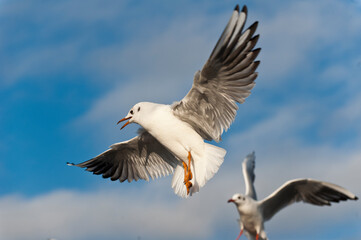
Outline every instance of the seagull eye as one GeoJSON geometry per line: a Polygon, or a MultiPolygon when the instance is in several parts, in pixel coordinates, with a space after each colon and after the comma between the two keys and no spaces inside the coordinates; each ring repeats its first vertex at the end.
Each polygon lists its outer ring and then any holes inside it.
{"type": "Polygon", "coordinates": [[[140,111],[140,107],[138,107],[138,113],[140,111]]]}
{"type": "Polygon", "coordinates": [[[238,199],[241,199],[240,195],[239,197],[238,195],[238,199]]]}
{"type": "Polygon", "coordinates": [[[133,110],[132,111],[131,109],[130,114],[133,114],[133,110]]]}

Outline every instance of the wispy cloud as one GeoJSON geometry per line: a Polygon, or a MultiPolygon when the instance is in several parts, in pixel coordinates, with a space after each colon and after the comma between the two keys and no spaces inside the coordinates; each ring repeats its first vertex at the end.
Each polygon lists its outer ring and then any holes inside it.
{"type": "MultiPolygon", "coordinates": [[[[193,73],[202,67],[218,36],[215,31],[207,26],[215,24],[220,25],[221,20],[227,20],[228,15],[224,14],[223,18],[214,19],[210,23],[205,14],[201,12],[195,17],[170,22],[161,34],[152,36],[146,41],[134,41],[127,45],[117,45],[101,49],[93,53],[89,59],[90,65],[99,67],[97,71],[104,75],[118,73],[120,77],[127,80],[121,82],[97,100],[93,104],[77,121],[94,124],[101,119],[111,119],[118,118],[121,112],[125,113],[134,103],[142,100],[169,103],[176,100],[180,100],[191,86],[193,73]],[[216,37],[211,40],[210,36],[216,37]]],[[[346,53],[356,47],[353,40],[361,37],[358,30],[361,26],[361,16],[344,3],[337,1],[330,3],[323,1],[316,3],[309,1],[303,2],[290,2],[283,7],[283,11],[271,16],[263,17],[258,32],[262,35],[259,46],[262,47],[260,74],[255,91],[268,91],[266,95],[256,96],[266,102],[258,101],[262,105],[267,104],[271,108],[268,94],[289,98],[296,103],[305,97],[318,95],[322,88],[331,88],[326,82],[313,80],[317,78],[322,79],[316,68],[321,62],[328,64],[322,56],[324,54],[329,58],[339,58],[341,53],[346,53]],[[336,20],[334,15],[323,9],[328,9],[332,12],[341,12],[336,20]],[[298,87],[309,88],[310,93],[298,91],[298,87]],[[337,49],[333,49],[332,45],[338,45],[337,49]],[[313,56],[316,51],[320,57],[313,56]]],[[[345,87],[355,82],[355,78],[343,79],[346,83],[345,87]]],[[[352,77],[357,69],[353,69],[350,74],[349,69],[342,68],[342,71],[347,71],[352,77]]]]}
{"type": "MultiPolygon", "coordinates": [[[[354,51],[357,47],[355,39],[361,39],[361,35],[359,31],[361,24],[361,18],[359,10],[342,1],[318,1],[317,3],[310,1],[303,1],[301,2],[288,2],[281,7],[281,11],[276,11],[275,15],[265,17],[261,16],[260,32],[262,33],[261,43],[263,48],[262,53],[262,67],[260,71],[271,80],[265,82],[262,87],[274,86],[279,81],[283,82],[290,81],[290,77],[295,79],[295,74],[307,71],[313,71],[320,61],[327,61],[323,56],[338,58],[340,53],[344,53],[348,51],[354,51]]],[[[279,8],[279,5],[274,4],[273,7],[279,8]]],[[[308,83],[307,78],[304,83],[308,83]]]]}
{"type": "MultiPolygon", "coordinates": [[[[360,9],[345,1],[312,1],[272,3],[256,2],[257,7],[267,3],[267,14],[263,15],[265,7],[249,10],[252,19],[260,20],[259,26],[261,54],[260,74],[250,101],[241,106],[243,119],[238,118],[221,143],[228,151],[225,162],[215,176],[199,193],[186,201],[175,196],[170,186],[170,178],[161,179],[144,185],[133,183],[124,188],[124,184],[114,184],[112,188],[100,190],[98,185],[92,191],[60,190],[54,186],[54,190],[28,197],[21,194],[7,194],[0,197],[0,239],[10,240],[55,238],[60,239],[134,239],[138,237],[150,239],[216,239],[236,236],[238,230],[236,209],[225,202],[234,192],[243,191],[243,182],[241,174],[241,159],[252,150],[256,150],[256,185],[259,197],[264,197],[289,179],[307,177],[333,182],[347,188],[360,197],[361,141],[360,116],[360,54],[359,49],[361,22],[360,9]],[[243,121],[248,128],[239,125],[243,121]]],[[[13,87],[27,80],[42,81],[53,74],[80,74],[76,81],[85,81],[92,87],[107,86],[90,100],[85,110],[70,121],[70,130],[91,128],[94,134],[91,141],[104,144],[120,133],[115,128],[115,122],[125,115],[129,108],[138,101],[152,101],[166,103],[181,99],[191,87],[194,72],[202,67],[231,12],[213,14],[212,9],[193,7],[185,17],[181,10],[164,2],[157,7],[171,11],[159,17],[150,8],[150,3],[131,3],[126,1],[106,3],[92,0],[85,3],[76,0],[52,3],[16,1],[2,1],[0,12],[4,20],[0,25],[2,56],[0,70],[1,85],[13,87]],[[25,19],[31,26],[23,25],[25,19]]],[[[283,211],[266,225],[268,235],[274,239],[289,239],[313,231],[327,239],[329,230],[347,226],[353,238],[361,238],[360,201],[337,204],[330,208],[321,208],[299,204],[283,211]]],[[[105,181],[99,177],[100,186],[105,181]]],[[[333,239],[345,239],[337,235],[333,239]]]]}
{"type": "MultiPolygon", "coordinates": [[[[236,192],[244,192],[241,170],[241,160],[249,151],[256,150],[256,188],[260,199],[266,196],[288,180],[296,178],[312,178],[332,182],[347,188],[360,197],[359,184],[361,177],[358,172],[361,167],[361,151],[357,148],[340,147],[336,148],[327,143],[308,143],[299,138],[298,134],[311,126],[317,118],[311,108],[304,103],[297,107],[281,108],[268,119],[243,132],[230,134],[224,142],[229,153],[219,172],[200,192],[187,200],[181,199],[174,195],[170,185],[170,178],[163,178],[140,187],[135,183],[125,189],[116,184],[111,188],[84,192],[60,190],[29,198],[13,195],[2,197],[0,201],[0,225],[4,227],[3,235],[5,239],[13,240],[22,239],[38,239],[47,236],[54,236],[58,239],[98,239],[96,238],[109,239],[146,237],[148,239],[215,239],[214,235],[218,232],[228,232],[232,237],[239,230],[236,221],[238,217],[233,205],[227,205],[226,200],[236,192]],[[19,232],[17,226],[26,224],[27,227],[19,232]],[[310,115],[304,115],[302,110],[306,110],[310,115]]],[[[352,236],[359,237],[361,233],[357,230],[359,226],[361,204],[359,201],[336,204],[330,208],[323,208],[299,204],[283,210],[266,225],[267,234],[277,239],[287,239],[297,236],[311,237],[305,232],[312,232],[318,236],[326,236],[329,229],[346,224],[353,223],[352,236]]]]}
{"type": "Polygon", "coordinates": [[[195,200],[184,205],[180,200],[166,201],[153,194],[162,191],[162,186],[156,186],[144,191],[122,192],[113,190],[84,193],[68,191],[57,191],[30,199],[26,199],[19,196],[9,196],[0,199],[1,216],[0,221],[3,239],[43,239],[47,236],[52,236],[61,239],[96,239],[100,237],[104,239],[130,239],[144,236],[148,239],[183,239],[184,237],[199,238],[207,237],[212,232],[210,222],[214,217],[214,212],[206,210],[199,201],[195,200]],[[20,232],[18,226],[23,226],[20,232]]]}
{"type": "MultiPolygon", "coordinates": [[[[138,188],[135,182],[133,188],[122,189],[116,187],[106,190],[96,190],[88,192],[61,190],[43,194],[32,198],[27,198],[17,195],[4,196],[0,198],[0,224],[2,232],[2,239],[14,240],[23,239],[44,239],[49,236],[59,239],[120,239],[130,239],[140,237],[150,239],[210,239],[216,232],[232,230],[235,236],[238,229],[236,221],[238,217],[233,205],[229,205],[225,202],[233,193],[244,191],[243,182],[241,174],[241,159],[245,156],[238,156],[238,160],[232,159],[232,170],[221,170],[214,179],[209,182],[202,192],[186,200],[175,197],[171,189],[169,177],[138,188]]],[[[257,154],[256,187],[260,198],[265,197],[287,180],[298,177],[311,177],[334,182],[349,189],[359,195],[358,184],[361,180],[358,173],[361,166],[359,160],[361,153],[345,155],[341,159],[330,164],[323,160],[332,158],[340,154],[336,152],[321,153],[316,149],[307,149],[309,156],[314,158],[312,168],[308,166],[304,158],[307,154],[293,156],[293,159],[284,159],[285,156],[273,154],[257,154]],[[270,169],[266,162],[283,162],[287,164],[277,164],[270,169]]],[[[325,228],[337,227],[348,222],[360,222],[360,202],[347,202],[338,204],[330,208],[324,208],[302,205],[288,208],[284,210],[269,223],[266,227],[268,234],[278,239],[283,233],[287,237],[297,236],[314,228],[318,229],[317,234],[322,234],[325,228]]]]}
{"type": "Polygon", "coordinates": [[[36,0],[32,1],[3,1],[0,13],[2,20],[0,24],[0,33],[2,37],[0,44],[1,53],[0,60],[3,63],[0,68],[1,84],[4,86],[11,85],[29,78],[34,77],[52,76],[56,74],[70,74],[75,72],[84,74],[88,71],[87,77],[92,77],[91,68],[84,65],[88,53],[98,48],[105,40],[104,35],[108,33],[110,39],[122,39],[117,34],[106,30],[109,25],[115,25],[119,20],[122,14],[126,1],[119,2],[113,0],[111,4],[93,0],[89,1],[85,4],[81,1],[70,1],[46,2],[36,0]]]}
{"type": "MultiPolygon", "coordinates": [[[[161,34],[152,36],[145,40],[139,39],[124,45],[114,45],[94,51],[88,60],[89,65],[98,68],[98,73],[101,77],[110,74],[119,74],[119,84],[114,84],[113,88],[95,101],[88,111],[73,122],[74,126],[78,127],[84,124],[89,125],[98,126],[103,121],[113,121],[121,116],[126,114],[131,107],[136,103],[142,101],[150,101],[169,104],[175,101],[181,100],[192,86],[194,73],[203,66],[217,40],[216,38],[209,39],[209,35],[214,34],[214,30],[209,30],[207,26],[212,25],[220,25],[215,18],[210,24],[205,15],[200,14],[183,20],[177,18],[169,23],[166,29],[163,29],[161,34]]],[[[108,135],[112,129],[102,131],[108,135]]],[[[226,24],[228,16],[222,21],[226,24]]],[[[218,29],[221,33],[223,25],[218,29]]]]}

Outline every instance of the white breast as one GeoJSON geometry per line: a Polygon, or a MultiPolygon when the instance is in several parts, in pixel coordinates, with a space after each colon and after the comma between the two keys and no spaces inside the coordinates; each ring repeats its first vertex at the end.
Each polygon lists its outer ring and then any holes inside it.
{"type": "Polygon", "coordinates": [[[188,151],[191,151],[192,155],[203,155],[204,147],[204,142],[202,137],[187,123],[182,121],[174,116],[173,112],[169,105],[160,105],[147,118],[147,122],[141,125],[151,134],[162,144],[166,147],[180,159],[186,162],[188,154],[188,151]]]}
{"type": "Polygon", "coordinates": [[[261,229],[262,223],[262,218],[257,205],[256,203],[257,202],[252,199],[248,199],[246,204],[242,205],[238,207],[238,210],[241,216],[241,220],[245,228],[248,232],[256,234],[257,230],[261,229]]]}

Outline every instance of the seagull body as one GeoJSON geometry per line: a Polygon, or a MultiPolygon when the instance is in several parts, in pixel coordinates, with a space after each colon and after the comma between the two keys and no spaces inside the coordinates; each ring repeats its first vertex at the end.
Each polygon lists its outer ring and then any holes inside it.
{"type": "Polygon", "coordinates": [[[128,120],[122,128],[131,123],[137,123],[142,127],[136,137],[127,141],[114,144],[106,151],[92,159],[78,164],[68,164],[84,168],[88,171],[112,180],[129,181],[141,179],[148,180],[173,173],[172,186],[177,195],[184,197],[196,192],[217,172],[224,159],[226,150],[204,142],[204,140],[220,142],[222,133],[228,129],[235,118],[238,107],[236,103],[243,103],[254,86],[257,75],[256,70],[260,62],[255,60],[261,49],[254,49],[260,35],[254,36],[258,23],[254,23],[244,31],[244,27],[247,15],[247,8],[243,6],[241,13],[237,4],[226,27],[202,70],[195,73],[192,87],[188,93],[181,101],[168,105],[145,102],[138,103],[132,107],[127,116],[121,119],[118,123],[128,120]]]}
{"type": "Polygon", "coordinates": [[[332,202],[336,202],[348,200],[357,200],[358,198],[351,192],[337,185],[331,183],[310,179],[296,179],[288,181],[266,198],[258,202],[257,200],[255,189],[253,184],[255,177],[254,171],[255,165],[255,153],[253,152],[246,157],[242,165],[243,173],[246,185],[246,195],[235,194],[227,202],[234,202],[240,215],[240,219],[239,221],[241,230],[237,240],[242,234],[244,230],[249,239],[267,239],[267,236],[264,230],[264,222],[270,220],[277,212],[293,203],[301,201],[315,205],[320,206],[326,205],[330,206],[332,202]]]}
{"type": "Polygon", "coordinates": [[[181,120],[174,115],[171,105],[158,104],[147,102],[142,102],[137,104],[129,111],[134,113],[128,114],[124,119],[130,119],[129,122],[134,122],[140,125],[162,145],[179,160],[177,165],[172,183],[172,187],[175,188],[176,193],[182,196],[186,196],[186,190],[183,186],[183,169],[181,163],[188,161],[188,153],[191,152],[192,158],[191,167],[194,177],[190,181],[193,187],[191,189],[190,194],[198,191],[205,183],[209,179],[215,174],[222,163],[226,152],[224,149],[220,148],[204,142],[204,139],[194,130],[190,124],[181,120]]]}
{"type": "Polygon", "coordinates": [[[179,159],[183,161],[187,161],[188,153],[186,152],[191,151],[193,156],[202,157],[204,153],[204,140],[189,124],[181,120],[174,115],[170,105],[158,104],[147,102],[137,103],[134,108],[141,107],[141,111],[138,112],[143,114],[136,121],[133,115],[134,121],[139,124],[179,159]],[[143,109],[147,109],[145,115],[143,109]]]}

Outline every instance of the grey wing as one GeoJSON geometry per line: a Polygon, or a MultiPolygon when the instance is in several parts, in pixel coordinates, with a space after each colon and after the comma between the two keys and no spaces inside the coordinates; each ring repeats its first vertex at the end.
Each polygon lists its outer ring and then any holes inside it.
{"type": "Polygon", "coordinates": [[[315,205],[321,206],[326,205],[331,205],[331,202],[335,202],[344,201],[349,199],[354,200],[358,199],[354,194],[347,190],[337,185],[331,183],[325,182],[309,179],[295,179],[287,182],[268,197],[261,202],[260,203],[260,207],[265,221],[270,219],[279,211],[283,208],[295,202],[301,201],[315,205]]]}
{"type": "Polygon", "coordinates": [[[126,180],[130,182],[133,180],[143,179],[149,182],[149,176],[153,179],[161,176],[165,176],[170,174],[179,162],[174,155],[170,152],[151,135],[143,129],[140,129],[139,135],[131,140],[114,144],[106,151],[96,157],[82,163],[76,164],[67,164],[70,165],[81,167],[94,174],[98,175],[102,174],[103,178],[109,178],[113,181],[118,180],[122,182],[126,180]]]}
{"type": "Polygon", "coordinates": [[[253,36],[259,22],[256,22],[243,32],[247,14],[247,9],[245,5],[240,13],[237,5],[227,25],[209,58],[201,71],[198,71],[195,75],[193,84],[191,89],[185,97],[179,102],[177,102],[172,105],[175,115],[182,120],[189,123],[205,140],[211,140],[220,141],[222,132],[228,129],[236,116],[236,112],[238,108],[236,103],[243,103],[250,94],[250,90],[254,87],[257,74],[255,71],[259,64],[259,61],[254,61],[261,49],[253,49],[258,40],[259,35],[253,36]]]}
{"type": "Polygon", "coordinates": [[[253,153],[247,155],[242,164],[242,168],[245,184],[245,193],[248,197],[249,196],[255,200],[257,200],[256,192],[253,183],[254,185],[255,176],[254,172],[255,166],[255,152],[251,152],[253,153]]]}

